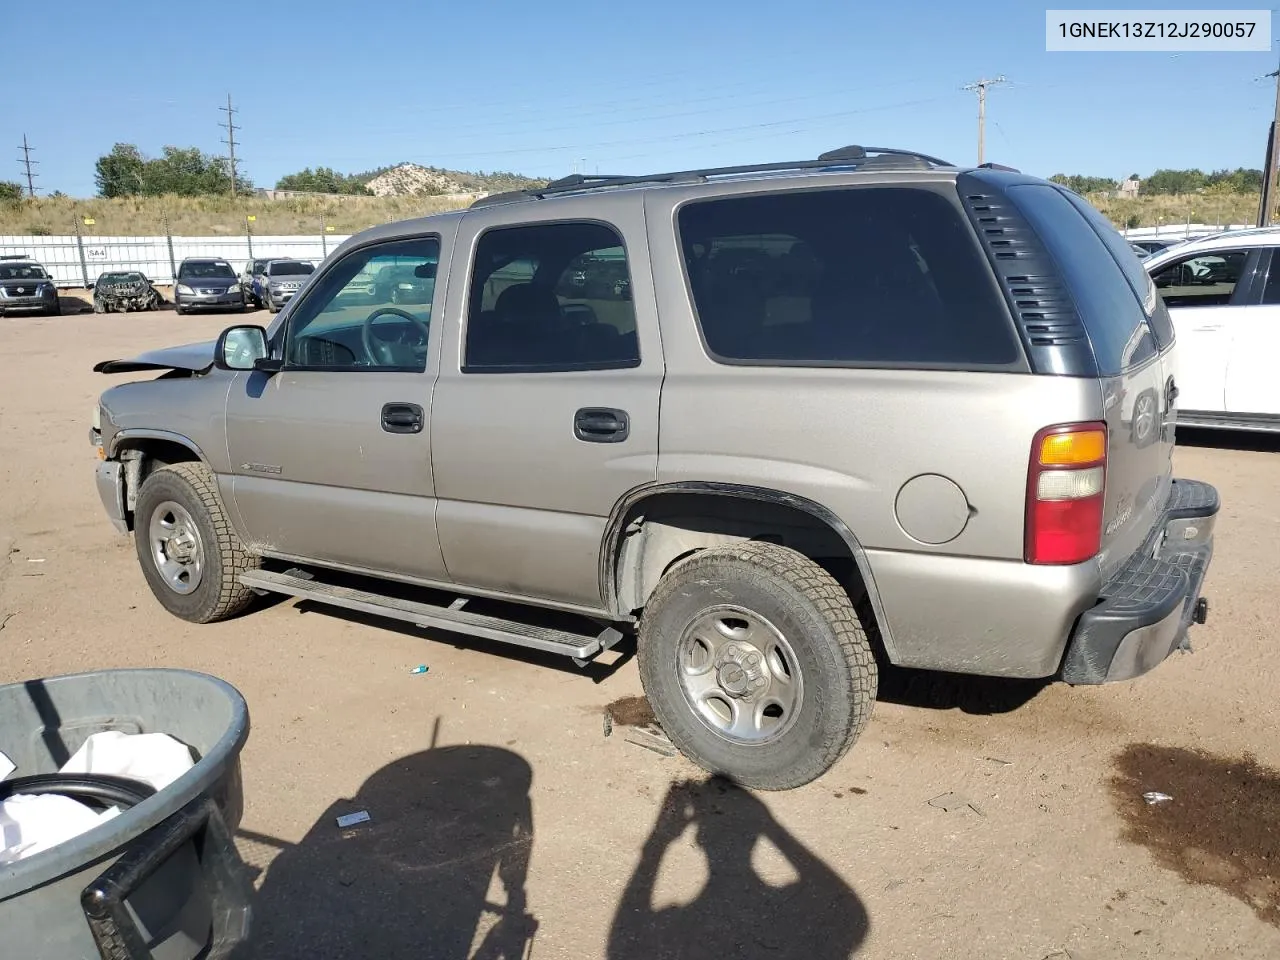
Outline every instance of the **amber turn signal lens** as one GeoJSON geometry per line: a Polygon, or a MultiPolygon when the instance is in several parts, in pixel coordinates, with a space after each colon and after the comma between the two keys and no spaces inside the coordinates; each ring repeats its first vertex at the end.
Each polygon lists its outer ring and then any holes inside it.
{"type": "Polygon", "coordinates": [[[1090,430],[1049,434],[1043,438],[1039,455],[1039,462],[1044,465],[1061,466],[1093,464],[1104,460],[1106,452],[1106,435],[1104,430],[1090,430]]]}

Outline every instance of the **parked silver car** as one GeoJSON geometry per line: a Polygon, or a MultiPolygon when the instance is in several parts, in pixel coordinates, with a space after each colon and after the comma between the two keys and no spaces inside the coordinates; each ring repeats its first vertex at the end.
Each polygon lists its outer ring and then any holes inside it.
{"type": "Polygon", "coordinates": [[[290,259],[274,259],[266,262],[260,281],[260,297],[264,306],[274,313],[278,311],[298,293],[315,269],[314,265],[308,262],[290,259]]]}
{"type": "Polygon", "coordinates": [[[1200,587],[1210,561],[1218,497],[1211,485],[1172,477],[1177,367],[1172,326],[1159,296],[1125,240],[1080,197],[1054,184],[1002,168],[962,169],[911,151],[846,147],[820,159],[629,178],[567,178],[540,189],[488,198],[463,211],[376,227],[347,240],[271,327],[236,325],[211,342],[98,365],[104,373],[156,370],[163,376],[107,389],[94,413],[98,488],[112,523],[134,534],[141,569],[157,599],[176,616],[202,623],[241,613],[257,591],[279,593],[567,656],[582,664],[634,636],[644,688],[661,725],[682,752],[708,769],[757,788],[789,788],[815,779],[839,759],[864,729],[876,700],[878,661],[966,673],[1098,683],[1138,676],[1184,646],[1189,626],[1208,614],[1200,587]],[[427,302],[395,302],[368,282],[388,265],[433,282],[427,302]]]}

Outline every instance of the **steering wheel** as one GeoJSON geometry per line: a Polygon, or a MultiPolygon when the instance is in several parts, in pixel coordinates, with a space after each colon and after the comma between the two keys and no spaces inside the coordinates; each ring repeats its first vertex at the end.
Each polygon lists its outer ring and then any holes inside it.
{"type": "Polygon", "coordinates": [[[362,344],[370,362],[375,365],[392,366],[399,365],[398,359],[392,351],[391,344],[376,337],[373,331],[373,326],[378,317],[385,315],[392,315],[408,321],[420,330],[424,344],[429,336],[429,326],[427,322],[405,310],[388,306],[379,308],[368,315],[363,323],[361,333],[362,344]]]}

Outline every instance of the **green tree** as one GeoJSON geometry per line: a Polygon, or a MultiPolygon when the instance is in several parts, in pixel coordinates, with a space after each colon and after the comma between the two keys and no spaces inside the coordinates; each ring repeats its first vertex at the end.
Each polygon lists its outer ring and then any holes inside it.
{"type": "MultiPolygon", "coordinates": [[[[106,197],[173,194],[187,196],[229,193],[231,186],[230,166],[226,159],[206,154],[196,147],[184,148],[165,146],[160,157],[148,159],[133,144],[116,144],[111,152],[97,160],[95,179],[100,195],[106,197]]],[[[237,176],[236,180],[237,190],[244,192],[252,191],[252,183],[246,178],[237,176]]]]}
{"type": "Polygon", "coordinates": [[[1134,213],[1129,215],[1126,222],[1127,229],[1134,229],[1141,226],[1141,219],[1138,214],[1134,213]]]}
{"type": "Polygon", "coordinates": [[[301,171],[283,176],[277,181],[276,189],[333,194],[358,195],[371,195],[363,180],[355,175],[342,174],[330,168],[321,166],[313,170],[308,167],[301,171]]]}
{"type": "Polygon", "coordinates": [[[1195,192],[1206,186],[1206,177],[1202,170],[1196,169],[1179,170],[1158,169],[1143,184],[1142,193],[1149,194],[1181,195],[1195,192]]]}
{"type": "Polygon", "coordinates": [[[0,201],[7,202],[19,202],[23,197],[23,189],[20,184],[8,181],[0,181],[0,201]]]}
{"type": "Polygon", "coordinates": [[[1112,178],[1091,176],[1067,175],[1059,173],[1049,179],[1081,195],[1102,191],[1109,191],[1116,189],[1116,183],[1112,178]]]}
{"type": "Polygon", "coordinates": [[[100,196],[108,198],[143,193],[143,171],[145,162],[138,148],[132,144],[116,143],[108,154],[99,157],[95,165],[95,182],[100,196]]]}

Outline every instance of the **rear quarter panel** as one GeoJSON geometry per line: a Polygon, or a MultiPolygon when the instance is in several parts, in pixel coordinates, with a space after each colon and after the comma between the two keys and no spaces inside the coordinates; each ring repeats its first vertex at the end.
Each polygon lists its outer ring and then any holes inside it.
{"type": "Polygon", "coordinates": [[[874,591],[880,598],[887,651],[895,662],[969,672],[1042,677],[1055,671],[1072,621],[1095,597],[1100,579],[1096,562],[1065,568],[1031,567],[1023,562],[1028,465],[1034,434],[1047,425],[1102,419],[1102,394],[1097,380],[1021,373],[748,366],[716,364],[704,349],[681,269],[672,205],[649,211],[650,241],[667,368],[660,418],[659,482],[714,481],[773,488],[823,504],[841,518],[865,549],[874,591]],[[958,535],[944,543],[924,543],[904,530],[896,505],[906,483],[928,473],[946,477],[962,490],[969,515],[958,535]]]}

